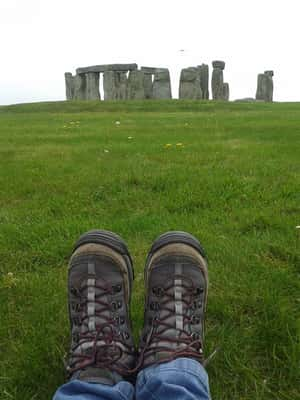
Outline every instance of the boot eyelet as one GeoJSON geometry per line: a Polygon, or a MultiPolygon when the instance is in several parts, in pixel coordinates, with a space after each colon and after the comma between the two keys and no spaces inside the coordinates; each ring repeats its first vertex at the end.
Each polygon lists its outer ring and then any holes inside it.
{"type": "Polygon", "coordinates": [[[200,323],[200,318],[197,316],[193,315],[191,318],[191,324],[195,324],[196,325],[200,323]]]}
{"type": "Polygon", "coordinates": [[[151,302],[150,305],[150,309],[153,311],[158,311],[160,308],[160,304],[156,302],[151,302]]]}
{"type": "Polygon", "coordinates": [[[79,334],[77,333],[73,333],[72,336],[72,338],[75,343],[79,341],[79,334]]]}
{"type": "Polygon", "coordinates": [[[126,331],[122,333],[122,335],[124,340],[128,340],[130,336],[128,332],[126,331]]]}
{"type": "Polygon", "coordinates": [[[72,286],[70,289],[70,293],[74,296],[77,296],[78,295],[78,291],[77,288],[72,286]]]}
{"type": "Polygon", "coordinates": [[[200,287],[198,287],[196,288],[195,289],[194,293],[197,297],[198,296],[203,293],[204,289],[200,287]]]}
{"type": "Polygon", "coordinates": [[[198,333],[194,332],[191,334],[191,338],[194,340],[199,340],[200,339],[200,335],[198,333]]]}
{"type": "Polygon", "coordinates": [[[122,290],[122,286],[121,284],[117,284],[117,285],[112,286],[112,289],[114,293],[117,293],[121,291],[122,290]]]}
{"type": "Polygon", "coordinates": [[[201,308],[202,306],[202,302],[200,301],[196,301],[198,300],[194,301],[191,308],[194,310],[198,309],[196,308],[201,308]]]}
{"type": "Polygon", "coordinates": [[[118,316],[114,318],[114,322],[115,321],[117,325],[123,325],[125,322],[125,317],[123,316],[118,316]]]}
{"type": "Polygon", "coordinates": [[[152,290],[153,294],[157,296],[158,297],[159,297],[163,296],[164,292],[164,289],[160,287],[153,287],[152,290]]]}

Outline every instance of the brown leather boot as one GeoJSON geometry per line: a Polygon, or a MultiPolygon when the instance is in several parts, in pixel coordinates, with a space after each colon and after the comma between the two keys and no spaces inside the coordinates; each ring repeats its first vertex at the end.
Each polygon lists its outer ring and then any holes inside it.
{"type": "Polygon", "coordinates": [[[145,269],[145,282],[146,288],[144,326],[140,342],[139,355],[139,367],[143,368],[150,365],[170,361],[180,357],[190,357],[202,363],[204,359],[203,351],[204,339],[204,320],[208,289],[208,272],[205,254],[198,240],[188,233],[175,231],[166,233],[159,237],[153,244],[148,256],[145,269]]]}
{"type": "Polygon", "coordinates": [[[81,236],[76,244],[70,261],[68,282],[69,300],[69,311],[72,337],[70,353],[67,369],[70,379],[77,379],[89,382],[108,384],[112,385],[122,380],[128,380],[132,378],[130,371],[135,366],[136,354],[132,334],[130,315],[129,311],[133,276],[132,262],[126,245],[120,237],[113,233],[106,231],[91,231],[81,236]]]}

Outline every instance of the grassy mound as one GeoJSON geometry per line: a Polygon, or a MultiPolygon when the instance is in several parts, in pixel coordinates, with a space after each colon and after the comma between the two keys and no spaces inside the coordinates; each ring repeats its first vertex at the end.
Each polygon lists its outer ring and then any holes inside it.
{"type": "Polygon", "coordinates": [[[27,104],[0,108],[0,398],[4,400],[50,399],[57,387],[64,382],[63,358],[68,349],[69,335],[66,301],[66,268],[72,245],[81,233],[93,228],[109,229],[121,234],[128,242],[135,264],[136,275],[132,308],[136,338],[143,323],[143,266],[146,254],[154,238],[164,231],[172,229],[189,231],[199,238],[206,250],[209,260],[210,286],[206,335],[206,356],[219,347],[217,355],[208,367],[213,397],[217,399],[296,399],[300,394],[297,382],[299,378],[300,232],[295,227],[300,224],[300,104],[255,104],[177,101],[147,102],[68,102],[27,104]]]}

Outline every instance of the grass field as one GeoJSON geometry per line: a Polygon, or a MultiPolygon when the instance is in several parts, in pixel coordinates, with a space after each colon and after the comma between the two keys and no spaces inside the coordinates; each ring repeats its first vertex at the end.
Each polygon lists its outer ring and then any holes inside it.
{"type": "Polygon", "coordinates": [[[152,241],[162,232],[173,229],[189,231],[199,238],[206,250],[209,261],[210,286],[206,335],[206,356],[219,347],[217,355],[208,367],[213,398],[225,400],[282,399],[300,399],[300,350],[299,345],[300,323],[300,230],[295,227],[300,224],[300,104],[253,104],[175,101],[114,103],[96,102],[27,104],[0,108],[0,400],[50,400],[58,385],[64,382],[63,359],[68,350],[69,330],[66,302],[66,271],[72,245],[81,233],[92,228],[105,228],[121,234],[127,242],[135,263],[136,276],[132,309],[136,338],[143,323],[143,263],[152,241]]]}

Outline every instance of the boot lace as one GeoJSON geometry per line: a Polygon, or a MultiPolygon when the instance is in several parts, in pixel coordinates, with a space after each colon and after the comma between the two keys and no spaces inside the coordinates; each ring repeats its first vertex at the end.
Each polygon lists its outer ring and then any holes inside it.
{"type": "Polygon", "coordinates": [[[146,342],[141,351],[139,361],[139,366],[148,366],[154,363],[146,360],[158,352],[166,352],[169,356],[163,357],[162,362],[168,362],[180,357],[189,357],[197,360],[202,363],[204,362],[203,353],[202,333],[191,332],[191,325],[201,323],[202,315],[196,314],[196,310],[202,306],[203,288],[195,286],[192,280],[182,275],[175,275],[166,283],[164,287],[155,287],[151,290],[160,301],[149,304],[152,310],[160,311],[160,318],[157,313],[151,321],[151,328],[147,335],[146,342]],[[174,314],[174,309],[176,300],[175,292],[180,290],[181,294],[182,312],[176,312],[175,319],[179,317],[183,320],[180,328],[175,324],[168,321],[174,314]],[[168,333],[169,330],[172,334],[168,333]]]}
{"type": "Polygon", "coordinates": [[[132,356],[135,350],[124,341],[129,338],[129,332],[122,332],[118,327],[125,323],[125,316],[119,316],[113,317],[111,311],[119,307],[120,303],[116,302],[108,303],[107,297],[121,291],[121,285],[112,286],[105,281],[97,279],[92,287],[96,292],[93,302],[95,305],[93,314],[88,313],[88,306],[90,302],[87,297],[87,293],[91,285],[88,284],[89,280],[79,288],[71,288],[71,291],[76,300],[71,302],[75,305],[76,311],[72,319],[73,323],[80,327],[80,332],[74,334],[73,337],[75,344],[71,347],[69,362],[67,369],[68,374],[71,375],[75,372],[88,367],[92,367],[110,370],[124,376],[129,375],[129,368],[121,361],[124,355],[132,356]],[[89,321],[91,317],[95,318],[95,329],[89,330],[89,321]],[[97,324],[97,318],[102,321],[97,324]]]}

